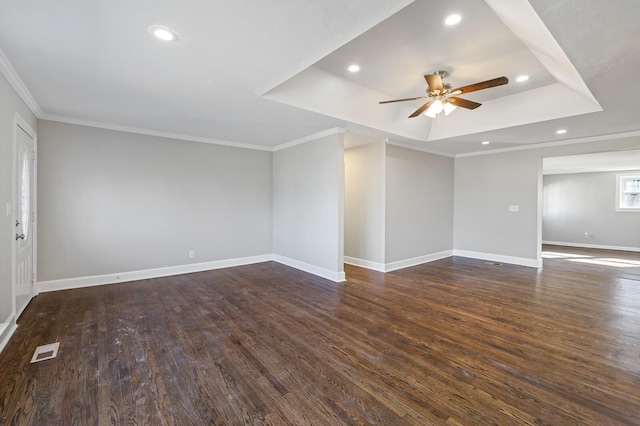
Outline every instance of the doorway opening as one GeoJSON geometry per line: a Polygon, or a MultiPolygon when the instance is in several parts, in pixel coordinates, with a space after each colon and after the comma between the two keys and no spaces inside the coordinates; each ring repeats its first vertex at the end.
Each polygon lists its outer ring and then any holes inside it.
{"type": "Polygon", "coordinates": [[[543,158],[542,207],[542,244],[554,246],[636,252],[640,252],[640,235],[637,231],[640,227],[640,209],[623,211],[619,207],[620,175],[640,174],[640,149],[543,158]]]}

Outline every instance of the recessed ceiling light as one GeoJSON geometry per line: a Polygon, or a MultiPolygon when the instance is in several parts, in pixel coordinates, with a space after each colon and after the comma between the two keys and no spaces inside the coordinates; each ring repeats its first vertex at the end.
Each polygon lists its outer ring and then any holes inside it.
{"type": "Polygon", "coordinates": [[[483,145],[489,145],[490,143],[490,141],[484,141],[480,143],[483,145]]]}
{"type": "Polygon", "coordinates": [[[152,25],[148,27],[148,32],[160,40],[167,41],[178,41],[178,34],[173,30],[167,27],[158,25],[152,25]]]}
{"type": "Polygon", "coordinates": [[[348,71],[352,72],[353,73],[358,72],[360,70],[360,66],[355,64],[353,64],[348,67],[348,71]]]}
{"type": "Polygon", "coordinates": [[[567,130],[565,129],[560,129],[556,131],[556,134],[563,134],[567,133],[567,130]]]}
{"type": "Polygon", "coordinates": [[[517,83],[518,82],[523,82],[528,80],[529,78],[529,76],[527,75],[521,75],[516,78],[517,83]]]}
{"type": "Polygon", "coordinates": [[[458,24],[461,20],[461,15],[457,14],[452,14],[445,19],[445,24],[450,26],[458,24]]]}

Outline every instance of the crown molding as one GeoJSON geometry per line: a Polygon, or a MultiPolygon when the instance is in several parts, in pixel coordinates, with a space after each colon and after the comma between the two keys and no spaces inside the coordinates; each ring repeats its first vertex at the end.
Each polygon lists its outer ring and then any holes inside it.
{"type": "Polygon", "coordinates": [[[345,133],[345,129],[336,127],[301,138],[273,147],[227,141],[210,138],[161,131],[96,121],[54,114],[43,113],[39,118],[45,120],[64,123],[117,131],[181,140],[241,148],[272,152],[298,145],[327,136],[345,133]]]}
{"type": "Polygon", "coordinates": [[[475,152],[459,154],[455,155],[455,158],[472,157],[477,156],[497,154],[501,153],[534,149],[538,149],[568,145],[619,139],[631,137],[636,137],[640,136],[640,131],[629,132],[603,135],[571,139],[561,141],[557,141],[533,144],[529,144],[522,146],[475,152]]]}
{"type": "Polygon", "coordinates": [[[33,97],[15,70],[2,50],[0,50],[0,71],[8,81],[23,101],[37,118],[41,118],[43,114],[42,110],[33,97]]]}
{"type": "Polygon", "coordinates": [[[277,151],[288,148],[322,138],[328,136],[335,134],[341,134],[346,132],[345,128],[335,127],[313,134],[281,144],[271,148],[271,151],[277,151]]]}
{"type": "Polygon", "coordinates": [[[95,121],[53,114],[44,114],[40,119],[51,121],[111,130],[138,134],[180,140],[205,143],[232,147],[266,151],[271,151],[271,147],[226,141],[215,139],[161,131],[102,122],[95,121]]]}

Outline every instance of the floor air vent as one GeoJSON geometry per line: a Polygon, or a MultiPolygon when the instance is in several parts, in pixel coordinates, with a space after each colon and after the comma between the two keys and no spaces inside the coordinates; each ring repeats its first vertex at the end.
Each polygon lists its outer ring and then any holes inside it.
{"type": "Polygon", "coordinates": [[[487,262],[483,262],[488,265],[498,266],[502,266],[504,264],[497,262],[489,261],[485,261],[487,262]]]}
{"type": "Polygon", "coordinates": [[[59,348],[60,342],[44,345],[37,347],[31,360],[31,363],[33,363],[45,360],[51,359],[56,357],[59,348]]]}

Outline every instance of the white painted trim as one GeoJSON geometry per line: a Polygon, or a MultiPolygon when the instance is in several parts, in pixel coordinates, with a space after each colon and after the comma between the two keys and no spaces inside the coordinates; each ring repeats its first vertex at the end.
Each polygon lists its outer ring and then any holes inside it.
{"type": "Polygon", "coordinates": [[[590,244],[576,243],[566,242],[548,241],[544,240],[541,244],[563,246],[570,247],[589,248],[610,250],[623,251],[640,252],[640,247],[632,247],[616,246],[604,245],[590,244]]]}
{"type": "Polygon", "coordinates": [[[0,323],[0,353],[4,349],[7,344],[17,328],[16,317],[12,314],[5,323],[0,323]]]}
{"type": "Polygon", "coordinates": [[[280,255],[268,254],[248,257],[207,262],[152,269],[82,277],[36,282],[35,287],[38,293],[96,286],[154,278],[171,276],[245,265],[273,261],[337,282],[341,282],[346,280],[344,272],[336,272],[302,262],[280,255]]]}
{"type": "Polygon", "coordinates": [[[171,139],[205,143],[232,147],[265,151],[271,151],[272,147],[220,140],[211,138],[194,136],[183,134],[167,132],[116,124],[95,121],[72,117],[46,113],[39,117],[44,120],[110,130],[167,138],[171,139]]]}
{"type": "Polygon", "coordinates": [[[389,272],[430,262],[438,260],[449,257],[453,256],[453,250],[448,250],[417,257],[389,263],[385,264],[385,272],[389,272]]]}
{"type": "Polygon", "coordinates": [[[14,112],[14,123],[22,128],[34,141],[37,136],[37,133],[29,124],[18,112],[14,112]]]}
{"type": "Polygon", "coordinates": [[[517,257],[496,254],[454,249],[452,254],[455,256],[465,257],[482,260],[486,260],[496,262],[513,264],[523,266],[538,268],[542,267],[542,259],[536,259],[517,257]]]}
{"type": "Polygon", "coordinates": [[[616,187],[615,208],[616,212],[625,212],[636,213],[640,212],[640,208],[623,207],[621,201],[623,197],[624,191],[621,184],[624,179],[632,178],[630,179],[636,180],[640,177],[640,173],[636,172],[623,172],[616,174],[616,187]]]}
{"type": "Polygon", "coordinates": [[[339,127],[335,127],[313,134],[281,144],[271,148],[271,151],[277,151],[299,145],[325,137],[331,135],[344,133],[345,129],[339,127]]]}
{"type": "Polygon", "coordinates": [[[36,286],[35,281],[32,286],[32,294],[28,302],[18,309],[17,310],[17,305],[15,314],[16,318],[19,318],[27,307],[31,301],[36,296],[35,289],[36,286]]]}
{"type": "Polygon", "coordinates": [[[344,258],[344,263],[380,272],[389,272],[431,262],[453,256],[453,250],[447,250],[445,251],[439,252],[417,257],[384,264],[346,256],[344,258]]]}
{"type": "Polygon", "coordinates": [[[585,143],[620,139],[640,136],[640,131],[632,131],[634,132],[629,132],[595,136],[571,139],[560,141],[545,142],[541,143],[528,144],[521,146],[498,149],[465,153],[455,155],[455,158],[473,157],[476,156],[488,155],[525,150],[538,149],[561,146],[585,143]]]}
{"type": "Polygon", "coordinates": [[[33,97],[28,89],[15,70],[2,50],[0,50],[0,71],[5,77],[26,105],[37,118],[41,118],[43,114],[42,110],[33,97]]]}
{"type": "MultiPolygon", "coordinates": [[[[382,243],[382,256],[386,261],[387,233],[387,179],[388,175],[387,171],[388,167],[388,148],[387,146],[388,138],[383,145],[383,167],[381,171],[380,170],[382,186],[381,190],[382,194],[382,199],[380,208],[381,212],[381,218],[380,227],[382,243]]],[[[385,270],[386,272],[386,265],[385,270]]]]}
{"type": "Polygon", "coordinates": [[[280,255],[274,254],[272,259],[277,262],[314,275],[336,282],[341,282],[346,281],[345,273],[343,272],[332,271],[328,269],[320,267],[303,262],[280,255]]]}
{"type": "Polygon", "coordinates": [[[381,272],[385,272],[385,264],[361,259],[347,256],[344,256],[344,263],[372,270],[381,272]]]}
{"type": "Polygon", "coordinates": [[[45,292],[63,290],[132,281],[146,279],[170,276],[190,273],[245,265],[265,262],[273,260],[273,256],[270,254],[199,263],[152,269],[83,277],[37,282],[38,292],[45,292]]]}
{"type": "Polygon", "coordinates": [[[110,130],[172,139],[213,144],[238,148],[251,149],[272,152],[309,142],[324,137],[345,132],[345,129],[337,127],[329,129],[272,147],[250,144],[219,140],[211,138],[194,136],[183,134],[167,132],[116,124],[96,121],[60,115],[45,113],[38,117],[44,120],[110,130]]]}

